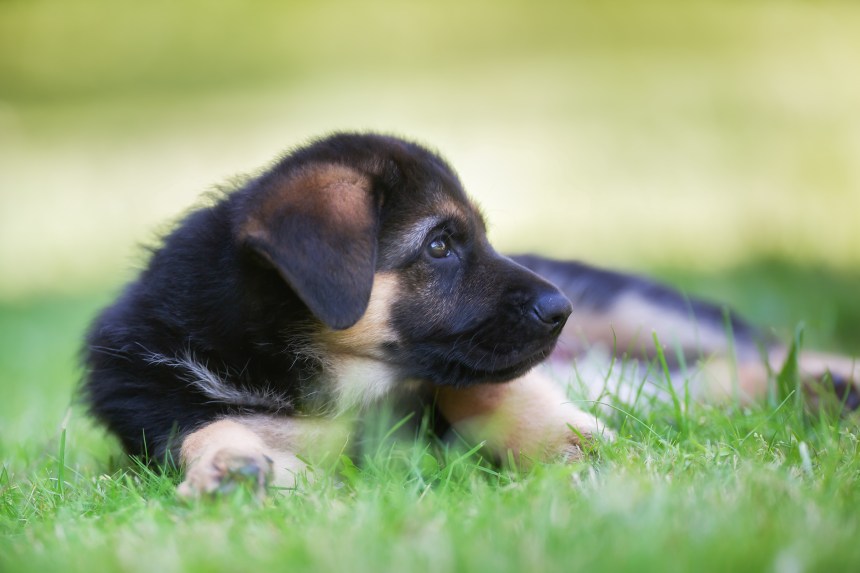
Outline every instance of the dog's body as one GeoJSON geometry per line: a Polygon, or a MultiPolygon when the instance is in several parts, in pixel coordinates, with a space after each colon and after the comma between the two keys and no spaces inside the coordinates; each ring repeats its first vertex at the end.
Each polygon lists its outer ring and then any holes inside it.
{"type": "MultiPolygon", "coordinates": [[[[567,364],[590,343],[604,341],[612,348],[646,356],[653,352],[653,329],[662,341],[695,356],[728,355],[734,346],[741,366],[757,364],[744,386],[751,395],[763,392],[768,370],[758,357],[761,341],[754,330],[734,317],[727,335],[722,311],[641,279],[531,256],[512,260],[497,254],[486,240],[484,221],[466,196],[455,174],[439,156],[415,144],[379,135],[340,134],[297,150],[263,174],[209,206],[189,214],[154,253],[145,272],[94,322],[88,337],[86,394],[92,413],[120,438],[127,452],[160,460],[177,453],[188,471],[181,491],[192,495],[227,488],[241,475],[249,474],[259,484],[290,485],[305,450],[343,443],[337,420],[394,393],[408,394],[435,405],[443,418],[463,433],[484,440],[495,454],[547,458],[579,455],[581,442],[603,431],[598,421],[571,405],[560,388],[532,367],[550,357],[567,364]]],[[[851,376],[850,361],[839,364],[851,376]]],[[[784,351],[770,344],[773,357],[784,351]]]]}

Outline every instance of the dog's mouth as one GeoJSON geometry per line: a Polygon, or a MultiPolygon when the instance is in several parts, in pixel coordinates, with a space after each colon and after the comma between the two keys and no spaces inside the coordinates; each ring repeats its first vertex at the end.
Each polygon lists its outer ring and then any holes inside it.
{"type": "Polygon", "coordinates": [[[548,357],[554,349],[557,339],[553,337],[547,341],[514,346],[510,345],[507,349],[498,344],[486,349],[479,347],[469,347],[461,348],[457,345],[452,346],[447,344],[431,345],[421,345],[411,350],[407,368],[412,376],[427,380],[437,385],[465,387],[477,384],[498,383],[507,382],[523,375],[548,357]]]}
{"type": "Polygon", "coordinates": [[[550,355],[554,347],[554,342],[550,347],[508,364],[498,358],[488,367],[475,367],[463,362],[452,365],[452,371],[449,381],[442,381],[442,384],[461,386],[484,383],[501,383],[510,381],[523,375],[545,359],[550,355]]]}

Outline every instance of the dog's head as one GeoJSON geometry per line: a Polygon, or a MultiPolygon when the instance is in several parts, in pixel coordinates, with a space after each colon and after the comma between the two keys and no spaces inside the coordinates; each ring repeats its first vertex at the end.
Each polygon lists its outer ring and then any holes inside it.
{"type": "Polygon", "coordinates": [[[323,326],[323,338],[332,351],[371,357],[395,366],[403,377],[425,379],[436,384],[459,385],[509,380],[526,372],[550,353],[571,310],[569,301],[553,286],[530,271],[495,252],[487,240],[484,220],[465,194],[455,173],[439,156],[418,145],[392,137],[363,134],[341,134],[326,138],[292,153],[251,184],[233,212],[237,241],[269,261],[323,326]]]}

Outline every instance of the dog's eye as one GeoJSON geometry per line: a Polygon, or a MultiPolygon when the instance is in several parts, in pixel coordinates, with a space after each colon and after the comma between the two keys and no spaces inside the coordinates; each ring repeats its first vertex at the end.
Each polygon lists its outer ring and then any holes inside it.
{"type": "Polygon", "coordinates": [[[430,256],[434,258],[443,258],[448,257],[451,253],[448,241],[446,237],[437,237],[428,244],[427,249],[430,256]]]}

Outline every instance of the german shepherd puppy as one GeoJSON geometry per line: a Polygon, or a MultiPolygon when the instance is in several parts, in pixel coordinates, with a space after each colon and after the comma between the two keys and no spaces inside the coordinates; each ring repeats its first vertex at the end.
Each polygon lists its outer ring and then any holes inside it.
{"type": "MultiPolygon", "coordinates": [[[[529,256],[512,259],[498,254],[487,241],[484,220],[467,196],[454,171],[437,154],[406,140],[374,134],[336,134],[293,151],[261,175],[186,217],[154,251],[145,270],[92,324],[87,338],[84,394],[93,415],[117,435],[128,453],[156,460],[178,459],[186,470],[180,493],[191,496],[227,490],[248,479],[262,491],[267,484],[290,487],[304,467],[302,458],[315,450],[342,447],[347,431],[339,422],[392,394],[410,395],[430,401],[446,421],[463,434],[482,441],[499,458],[511,454],[523,460],[580,457],[583,441],[608,433],[597,419],[571,405],[559,385],[534,367],[552,356],[560,336],[564,341],[553,360],[567,364],[589,344],[603,340],[634,355],[654,352],[651,332],[697,356],[728,356],[730,347],[721,310],[644,280],[570,263],[529,256]],[[573,300],[577,319],[568,322],[573,300]]],[[[764,391],[769,367],[759,359],[757,333],[740,319],[731,319],[742,389],[754,397],[764,391]]],[[[847,359],[810,357],[804,365],[812,376],[839,367],[846,389],[854,367],[847,359]]],[[[732,379],[728,372],[712,368],[718,384],[732,379]]],[[[770,345],[771,360],[782,360],[783,348],[770,345]]]]}

